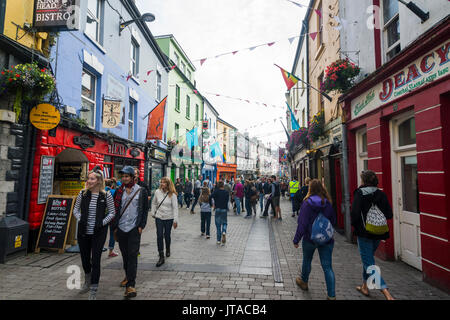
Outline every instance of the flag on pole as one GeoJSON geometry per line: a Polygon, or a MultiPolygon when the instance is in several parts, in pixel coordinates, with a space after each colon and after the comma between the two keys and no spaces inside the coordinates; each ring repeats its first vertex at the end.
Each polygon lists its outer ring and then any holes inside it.
{"type": "Polygon", "coordinates": [[[222,160],[222,162],[225,162],[225,160],[222,152],[221,151],[220,146],[218,142],[215,142],[214,144],[210,146],[211,153],[210,153],[212,158],[214,158],[218,156],[220,156],[222,160]]]}
{"type": "Polygon", "coordinates": [[[164,120],[165,108],[166,103],[167,99],[167,95],[148,115],[148,122],[147,129],[146,140],[162,140],[164,120]]]}
{"type": "Polygon", "coordinates": [[[284,129],[287,136],[287,139],[290,140],[290,136],[286,128],[281,120],[280,121],[284,129]]]}
{"type": "Polygon", "coordinates": [[[198,137],[197,126],[190,131],[189,130],[186,134],[186,138],[187,144],[190,149],[193,147],[198,146],[198,137]]]}
{"type": "Polygon", "coordinates": [[[291,116],[291,127],[293,131],[299,130],[300,128],[299,124],[296,119],[292,111],[292,110],[287,102],[286,103],[286,104],[290,112],[291,116]]]}
{"type": "Polygon", "coordinates": [[[275,64],[278,68],[280,68],[283,78],[287,86],[287,90],[289,91],[293,86],[295,86],[298,81],[298,79],[290,73],[282,68],[275,64]]]}

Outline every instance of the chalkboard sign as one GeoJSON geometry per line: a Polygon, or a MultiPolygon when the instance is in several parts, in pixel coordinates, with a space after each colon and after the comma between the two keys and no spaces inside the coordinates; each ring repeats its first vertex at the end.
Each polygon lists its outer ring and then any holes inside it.
{"type": "Polygon", "coordinates": [[[44,248],[59,249],[59,253],[63,253],[64,251],[67,238],[67,233],[69,229],[73,209],[75,202],[75,198],[70,196],[54,195],[47,196],[48,197],[36,246],[36,252],[39,253],[40,249],[38,248],[44,248]]]}
{"type": "Polygon", "coordinates": [[[50,156],[42,156],[41,158],[39,182],[38,195],[37,203],[40,204],[46,203],[48,196],[52,194],[53,190],[54,166],[55,168],[55,158],[50,156]]]}

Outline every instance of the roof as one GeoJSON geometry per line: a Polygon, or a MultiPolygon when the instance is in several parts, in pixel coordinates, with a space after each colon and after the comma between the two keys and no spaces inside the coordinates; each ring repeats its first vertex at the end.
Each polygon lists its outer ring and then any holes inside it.
{"type": "Polygon", "coordinates": [[[210,101],[205,97],[203,95],[203,98],[207,103],[211,109],[216,115],[218,118],[219,114],[218,111],[214,108],[210,101]]]}
{"type": "Polygon", "coordinates": [[[238,130],[237,128],[228,123],[222,119],[218,117],[217,120],[217,121],[221,122],[230,127],[236,130],[238,130]]]}

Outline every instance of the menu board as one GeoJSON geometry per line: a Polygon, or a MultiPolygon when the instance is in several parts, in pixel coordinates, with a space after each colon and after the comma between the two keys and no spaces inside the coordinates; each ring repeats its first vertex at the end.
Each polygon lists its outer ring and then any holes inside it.
{"type": "Polygon", "coordinates": [[[75,201],[75,198],[70,196],[50,195],[48,197],[36,246],[36,252],[39,252],[40,248],[59,249],[60,254],[64,252],[67,236],[67,232],[69,229],[73,209],[75,201]]]}
{"type": "Polygon", "coordinates": [[[52,194],[53,190],[53,182],[54,174],[55,158],[51,156],[41,156],[40,172],[39,181],[38,196],[37,203],[40,204],[46,203],[48,196],[52,194]]]}

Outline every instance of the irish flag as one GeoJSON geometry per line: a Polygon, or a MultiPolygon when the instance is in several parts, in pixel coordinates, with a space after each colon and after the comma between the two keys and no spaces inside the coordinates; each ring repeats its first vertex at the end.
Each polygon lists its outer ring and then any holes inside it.
{"type": "Polygon", "coordinates": [[[293,75],[284,69],[275,64],[278,68],[280,68],[283,78],[287,86],[287,90],[289,91],[299,80],[293,75]]]}

